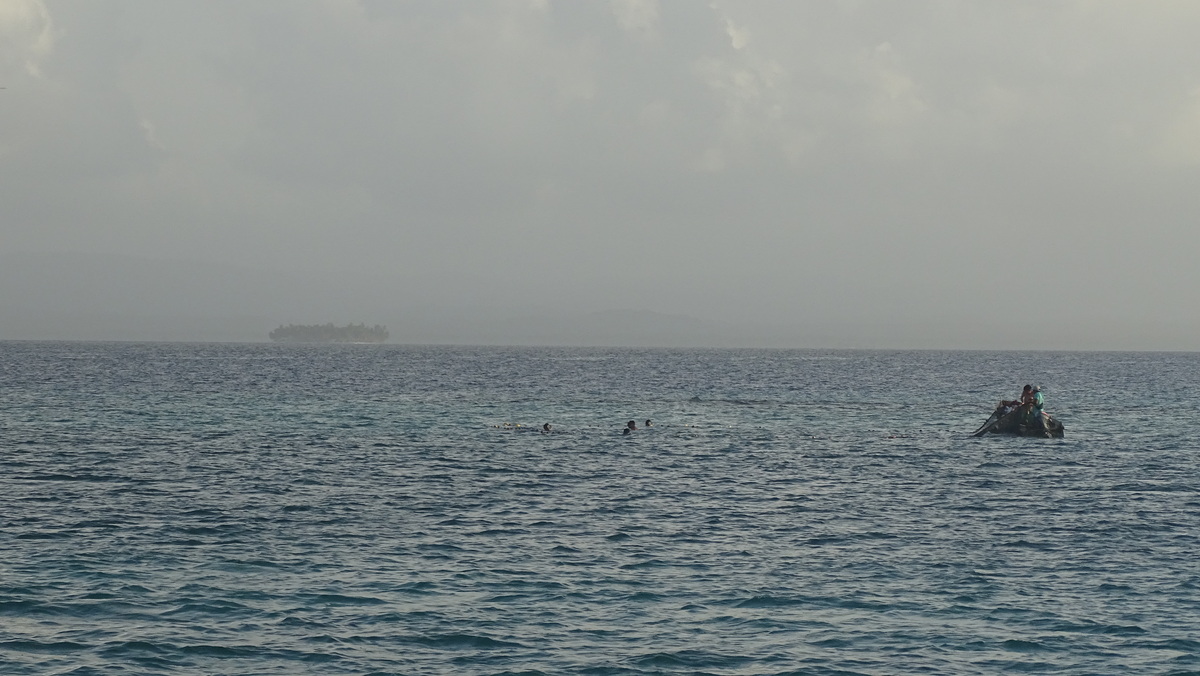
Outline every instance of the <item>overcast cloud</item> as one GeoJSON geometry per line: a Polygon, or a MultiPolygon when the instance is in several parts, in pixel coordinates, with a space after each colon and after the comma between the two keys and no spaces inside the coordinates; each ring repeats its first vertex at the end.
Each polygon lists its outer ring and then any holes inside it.
{"type": "MultiPolygon", "coordinates": [[[[196,287],[158,298],[175,316],[256,316],[263,321],[365,321],[391,324],[394,336],[478,342],[495,336],[469,327],[479,321],[624,310],[684,315],[727,325],[775,326],[771,345],[1200,349],[1200,2],[1143,1],[0,0],[0,253],[9,271],[0,301],[0,337],[73,337],[69,300],[141,260],[238,272],[195,274],[196,287]],[[256,296],[254,288],[291,274],[324,281],[256,296]],[[18,330],[37,307],[60,317],[41,336],[18,330]],[[87,269],[52,290],[37,272],[87,269]],[[244,294],[205,280],[245,275],[244,294]],[[443,333],[418,330],[439,309],[443,333]]],[[[106,300],[90,305],[91,317],[107,312],[106,300]]]]}

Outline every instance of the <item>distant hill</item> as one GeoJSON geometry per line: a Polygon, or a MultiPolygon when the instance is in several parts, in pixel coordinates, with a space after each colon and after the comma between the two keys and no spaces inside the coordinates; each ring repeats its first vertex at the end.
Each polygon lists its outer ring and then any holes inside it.
{"type": "Polygon", "coordinates": [[[161,260],[121,255],[69,253],[0,254],[0,340],[256,341],[267,341],[267,330],[297,317],[317,317],[343,324],[361,317],[376,317],[389,326],[411,316],[392,297],[381,297],[378,289],[402,286],[403,282],[347,273],[335,275],[300,269],[280,271],[183,260],[161,260]]]}
{"type": "Polygon", "coordinates": [[[286,325],[293,318],[315,317],[343,324],[367,316],[394,327],[386,341],[403,344],[459,344],[662,347],[750,347],[1048,349],[1195,349],[1200,323],[1195,313],[1179,312],[1171,322],[1150,318],[1134,332],[1126,323],[1090,315],[1088,308],[1064,308],[1058,322],[1008,321],[1005,311],[983,318],[950,307],[943,315],[907,313],[904,308],[869,315],[849,301],[844,312],[819,314],[782,311],[778,316],[741,319],[689,316],[684,308],[661,304],[653,311],[635,308],[605,309],[603,304],[553,297],[525,298],[518,304],[496,302],[487,294],[487,279],[425,276],[399,271],[323,270],[300,266],[280,269],[109,254],[0,252],[0,340],[265,341],[267,327],[286,325]]]}
{"type": "Polygon", "coordinates": [[[293,325],[281,326],[269,333],[269,338],[276,342],[299,343],[382,343],[388,338],[387,328],[378,324],[370,328],[364,324],[350,324],[339,327],[331,323],[321,325],[293,325]]]}

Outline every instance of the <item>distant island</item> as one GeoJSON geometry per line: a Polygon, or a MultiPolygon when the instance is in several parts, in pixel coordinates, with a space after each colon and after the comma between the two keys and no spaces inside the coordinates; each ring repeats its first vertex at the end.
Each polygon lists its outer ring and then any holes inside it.
{"type": "Polygon", "coordinates": [[[378,325],[369,327],[364,324],[350,324],[340,327],[330,323],[322,325],[293,325],[281,326],[269,333],[269,338],[274,342],[297,343],[380,343],[385,341],[389,335],[386,327],[378,325]]]}

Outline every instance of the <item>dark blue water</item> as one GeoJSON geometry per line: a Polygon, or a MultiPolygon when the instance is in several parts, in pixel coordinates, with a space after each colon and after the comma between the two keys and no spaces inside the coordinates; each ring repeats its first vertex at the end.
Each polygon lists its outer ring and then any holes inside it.
{"type": "Polygon", "coordinates": [[[247,345],[0,343],[0,674],[783,674],[1200,673],[1200,462],[1200,354],[611,350],[247,345]],[[1044,385],[1050,410],[1066,423],[1066,439],[969,438],[1000,398],[1012,398],[1026,382],[1044,385]],[[622,437],[623,422],[648,417],[656,426],[622,437]]]}

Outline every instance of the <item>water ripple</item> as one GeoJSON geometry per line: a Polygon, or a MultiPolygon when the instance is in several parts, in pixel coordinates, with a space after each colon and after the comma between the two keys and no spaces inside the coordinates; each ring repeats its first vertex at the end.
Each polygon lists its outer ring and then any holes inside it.
{"type": "Polygon", "coordinates": [[[1199,468],[1200,355],[610,350],[316,346],[0,343],[0,537],[0,673],[453,674],[796,674],[1187,673],[1200,664],[1199,468]],[[1069,429],[1065,440],[969,439],[1007,379],[1042,382],[1069,429]],[[619,429],[631,418],[655,424],[626,438],[619,429]],[[1115,406],[1113,393],[1141,392],[1137,406],[1115,406]],[[913,404],[914,393],[939,392],[940,401],[913,404]]]}

